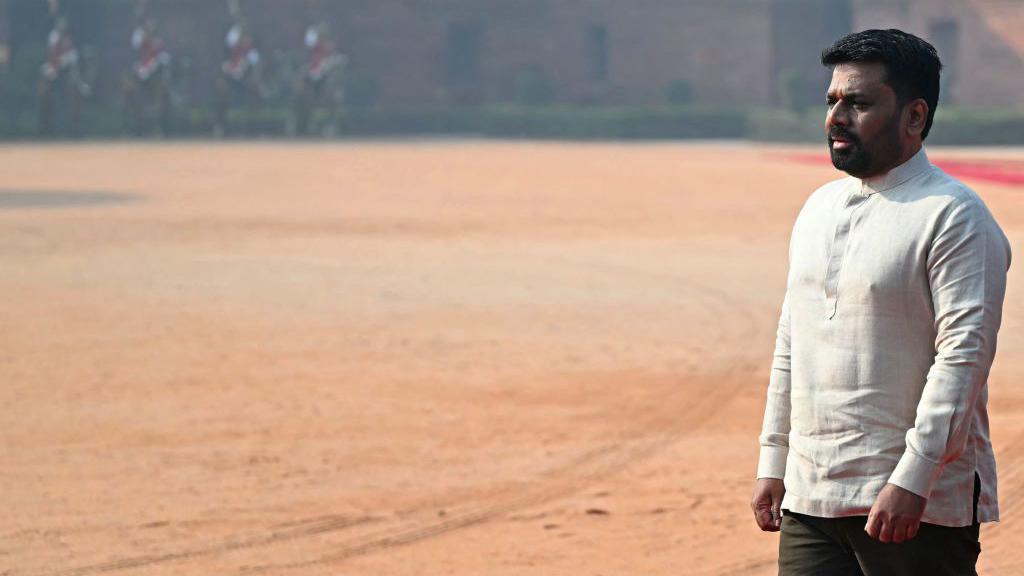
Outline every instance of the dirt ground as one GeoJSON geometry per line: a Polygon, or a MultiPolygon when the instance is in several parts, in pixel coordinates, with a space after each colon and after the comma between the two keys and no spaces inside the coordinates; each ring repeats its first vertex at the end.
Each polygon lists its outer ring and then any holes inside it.
{"type": "MultiPolygon", "coordinates": [[[[829,166],[789,159],[820,150],[713,144],[575,144],[457,140],[326,144],[104,144],[0,147],[0,506],[0,576],[116,574],[517,575],[764,575],[775,572],[777,536],[758,532],[748,508],[775,324],[784,288],[786,245],[791,224],[806,195],[836,174],[829,166]]],[[[990,381],[993,437],[999,463],[1002,523],[983,527],[982,575],[1024,574],[1024,265],[1012,268],[999,351],[990,381]]],[[[1024,187],[967,180],[981,193],[1013,242],[1016,255],[1024,256],[1024,187]]],[[[932,158],[1020,161],[1024,150],[936,150],[932,158]]]]}

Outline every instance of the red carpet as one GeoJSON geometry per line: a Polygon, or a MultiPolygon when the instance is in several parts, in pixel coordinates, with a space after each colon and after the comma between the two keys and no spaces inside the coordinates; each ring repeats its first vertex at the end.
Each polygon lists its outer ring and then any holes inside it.
{"type": "MultiPolygon", "coordinates": [[[[1013,186],[1024,186],[1024,164],[1018,161],[978,160],[938,160],[932,162],[952,176],[956,178],[967,180],[977,180],[1013,186]]],[[[831,164],[830,158],[823,154],[791,154],[786,157],[796,162],[812,164],[831,164]]]]}

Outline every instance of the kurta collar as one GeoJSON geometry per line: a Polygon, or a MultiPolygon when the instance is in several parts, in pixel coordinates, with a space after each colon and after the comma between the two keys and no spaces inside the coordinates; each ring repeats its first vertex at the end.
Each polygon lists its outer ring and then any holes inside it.
{"type": "Polygon", "coordinates": [[[927,170],[931,165],[923,147],[907,161],[884,174],[862,180],[862,194],[869,195],[878,192],[883,192],[896,187],[927,170]]]}

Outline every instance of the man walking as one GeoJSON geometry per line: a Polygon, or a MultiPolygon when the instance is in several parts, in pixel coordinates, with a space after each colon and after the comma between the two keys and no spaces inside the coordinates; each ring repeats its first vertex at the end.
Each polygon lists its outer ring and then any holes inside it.
{"type": "Polygon", "coordinates": [[[766,531],[780,531],[779,568],[782,576],[864,575],[868,576],[975,575],[980,523],[998,520],[995,459],[989,438],[986,381],[995,352],[1010,255],[1009,243],[979,196],[931,164],[922,148],[937,107],[941,64],[934,48],[924,40],[898,30],[870,30],[848,35],[823,52],[822,63],[834,70],[827,94],[826,132],[832,163],[850,176],[824,185],[808,198],[794,225],[789,252],[789,271],[768,391],[756,485],[751,504],[758,527],[766,531]]]}

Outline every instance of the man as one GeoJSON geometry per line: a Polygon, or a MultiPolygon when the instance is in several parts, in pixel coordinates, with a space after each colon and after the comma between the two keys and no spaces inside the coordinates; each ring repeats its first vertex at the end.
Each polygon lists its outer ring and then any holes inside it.
{"type": "Polygon", "coordinates": [[[65,122],[73,133],[77,133],[82,97],[89,95],[89,87],[85,82],[79,66],[79,53],[76,47],[66,18],[60,12],[56,1],[50,3],[55,25],[47,37],[47,58],[40,71],[39,92],[40,133],[48,135],[54,134],[54,111],[66,112],[65,122]]]}
{"type": "Polygon", "coordinates": [[[246,80],[250,74],[256,71],[260,62],[260,56],[246,22],[238,17],[225,36],[226,58],[222,64],[222,72],[233,81],[240,83],[246,80]]]}
{"type": "Polygon", "coordinates": [[[870,30],[845,36],[823,52],[822,63],[834,69],[827,97],[826,135],[833,165],[851,176],[822,186],[808,199],[794,225],[789,252],[790,267],[770,378],[752,510],[762,531],[781,531],[779,564],[781,575],[976,575],[979,523],[998,520],[995,460],[989,439],[986,382],[995,351],[1010,254],[1009,243],[978,195],[931,164],[922,148],[937,106],[941,63],[932,45],[899,30],[870,30]]]}
{"type": "Polygon", "coordinates": [[[336,129],[343,97],[343,86],[340,76],[347,62],[347,57],[339,51],[329,32],[329,26],[324,22],[307,27],[304,39],[304,43],[308,51],[308,60],[299,79],[296,92],[295,107],[296,129],[299,134],[305,134],[309,127],[311,117],[318,105],[326,105],[329,120],[325,128],[326,132],[330,133],[336,129]]]}
{"type": "Polygon", "coordinates": [[[163,41],[158,32],[156,21],[152,18],[147,18],[145,22],[136,26],[132,32],[131,39],[131,46],[136,52],[136,57],[133,67],[133,72],[138,82],[145,84],[155,75],[164,71],[169,67],[171,57],[163,41]]]}
{"type": "Polygon", "coordinates": [[[159,33],[156,21],[152,18],[146,18],[144,13],[140,12],[140,22],[133,30],[131,36],[131,45],[136,55],[131,71],[123,81],[125,99],[135,135],[143,135],[145,126],[145,109],[150,101],[155,103],[158,119],[158,127],[161,135],[168,134],[170,126],[170,74],[171,57],[159,33]]]}
{"type": "Polygon", "coordinates": [[[246,132],[250,132],[256,115],[256,108],[262,103],[266,91],[263,83],[261,57],[255,41],[238,3],[229,1],[228,6],[234,21],[227,33],[224,42],[226,56],[221,66],[221,75],[216,79],[214,104],[215,120],[214,133],[220,137],[228,132],[228,111],[236,102],[241,104],[246,110],[245,118],[246,132]]]}
{"type": "Polygon", "coordinates": [[[319,84],[334,70],[344,65],[346,57],[337,50],[335,43],[329,36],[329,26],[322,21],[319,25],[312,25],[307,28],[304,39],[304,43],[309,52],[309,59],[305,71],[307,80],[314,84],[319,84]]]}

